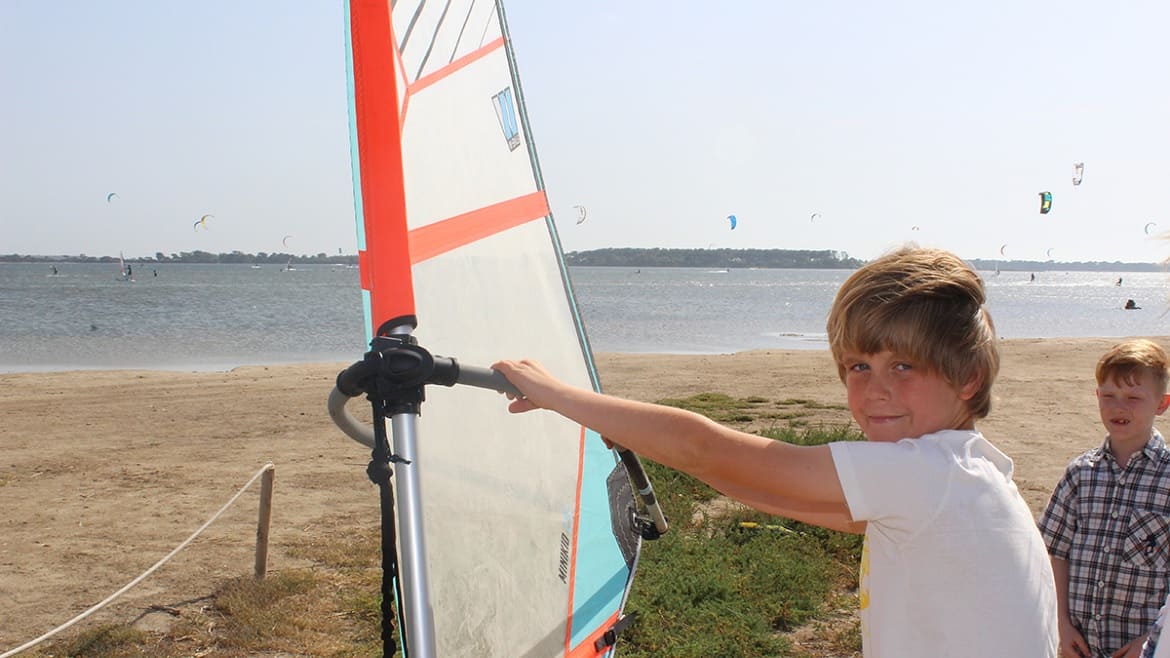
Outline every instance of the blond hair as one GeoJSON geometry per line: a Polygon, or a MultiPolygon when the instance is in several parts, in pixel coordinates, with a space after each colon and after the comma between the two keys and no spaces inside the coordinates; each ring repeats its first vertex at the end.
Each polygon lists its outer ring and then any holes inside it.
{"type": "Polygon", "coordinates": [[[838,291],[827,320],[828,341],[842,381],[845,377],[844,353],[873,354],[887,350],[924,366],[957,389],[971,382],[978,382],[977,391],[966,403],[974,419],[986,417],[991,407],[991,388],[1000,366],[992,320],[984,305],[986,298],[982,280],[970,266],[952,253],[943,250],[906,246],[870,262],[851,275],[838,291]]]}
{"type": "Polygon", "coordinates": [[[1117,384],[1137,385],[1141,372],[1149,373],[1153,379],[1157,392],[1161,395],[1165,395],[1170,381],[1170,358],[1162,347],[1149,339],[1135,339],[1115,345],[1102,356],[1097,364],[1095,373],[1097,384],[1101,385],[1108,379],[1117,384]]]}

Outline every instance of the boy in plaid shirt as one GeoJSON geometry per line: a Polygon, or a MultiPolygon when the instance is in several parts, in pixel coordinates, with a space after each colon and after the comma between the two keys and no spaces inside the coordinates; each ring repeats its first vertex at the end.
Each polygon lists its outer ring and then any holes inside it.
{"type": "Polygon", "coordinates": [[[1170,571],[1170,451],[1153,423],[1170,405],[1167,388],[1170,377],[1170,357],[1157,343],[1142,339],[1119,343],[1103,355],[1096,366],[1097,395],[1101,420],[1108,432],[1103,445],[1072,460],[1038,523],[1051,558],[1057,589],[1062,656],[1138,658],[1166,593],[1170,571]]]}

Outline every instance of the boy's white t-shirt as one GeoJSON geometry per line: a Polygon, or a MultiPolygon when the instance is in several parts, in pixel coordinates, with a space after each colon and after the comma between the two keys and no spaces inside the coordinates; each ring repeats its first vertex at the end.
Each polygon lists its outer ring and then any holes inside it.
{"type": "Polygon", "coordinates": [[[892,443],[845,442],[830,444],[835,465],[853,520],[868,522],[859,583],[864,654],[868,658],[936,658],[940,657],[1055,658],[1059,651],[1056,594],[1050,560],[1032,514],[1012,480],[1012,461],[974,430],[949,430],[892,443]]]}

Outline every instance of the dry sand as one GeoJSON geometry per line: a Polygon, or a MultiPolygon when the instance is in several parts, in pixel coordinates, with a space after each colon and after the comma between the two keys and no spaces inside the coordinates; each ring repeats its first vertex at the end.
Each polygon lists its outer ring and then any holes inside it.
{"type": "MultiPolygon", "coordinates": [[[[277,465],[269,563],[273,570],[301,565],[286,551],[304,538],[377,523],[377,493],[364,474],[368,451],[340,434],[324,412],[324,400],[342,363],[243,368],[225,373],[131,371],[0,374],[0,652],[51,629],[109,595],[174,548],[222,506],[268,460],[277,465]]],[[[985,435],[1015,460],[1017,484],[1037,514],[1070,458],[1100,442],[1103,434],[1095,408],[1093,370],[1097,358],[1118,339],[1004,340],[1002,369],[991,416],[978,425],[985,435]]],[[[774,399],[800,398],[840,407],[845,395],[827,351],[758,351],[731,355],[703,356],[602,354],[596,359],[606,392],[648,401],[709,391],[774,399]]],[[[137,619],[146,625],[163,613],[144,613],[152,605],[197,605],[221,580],[251,573],[257,512],[255,491],[248,493],[195,542],[140,585],[83,624],[137,619]]],[[[850,422],[845,411],[825,410],[824,422],[850,422]]]]}

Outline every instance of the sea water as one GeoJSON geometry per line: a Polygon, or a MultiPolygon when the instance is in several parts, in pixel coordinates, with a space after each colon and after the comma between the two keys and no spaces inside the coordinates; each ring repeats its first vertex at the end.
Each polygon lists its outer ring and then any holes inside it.
{"type": "MultiPolygon", "coordinates": [[[[56,276],[46,263],[0,263],[0,371],[124,368],[220,370],[242,365],[358,360],[365,348],[358,270],[341,266],[298,265],[291,272],[278,265],[135,264],[134,282],[117,280],[118,265],[57,263],[56,276]]],[[[835,292],[850,270],[570,267],[574,291],[592,348],[599,352],[679,353],[724,353],[753,349],[826,349],[824,323],[835,292]]],[[[1170,272],[1035,272],[983,272],[997,333],[1003,337],[1170,336],[1170,272]],[[1141,310],[1122,310],[1127,299],[1135,299],[1141,310]]],[[[416,335],[425,346],[425,320],[416,335]]]]}

